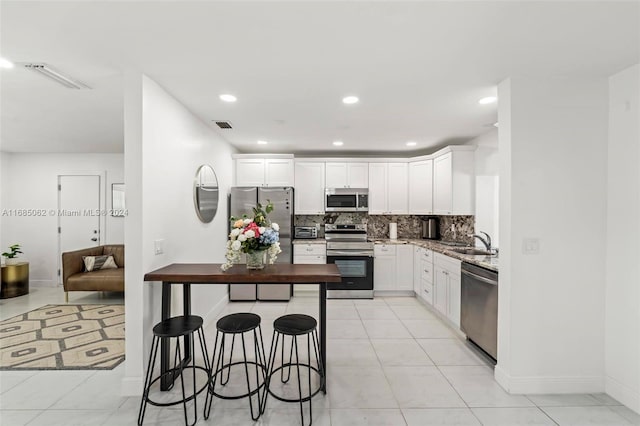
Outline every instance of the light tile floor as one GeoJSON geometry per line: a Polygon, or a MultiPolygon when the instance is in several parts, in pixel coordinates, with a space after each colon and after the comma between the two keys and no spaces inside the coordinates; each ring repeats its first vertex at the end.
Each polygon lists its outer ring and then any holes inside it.
{"type": "MultiPolygon", "coordinates": [[[[434,314],[414,298],[377,298],[371,301],[328,300],[328,395],[313,398],[313,424],[338,426],[379,425],[401,426],[456,425],[516,426],[521,425],[596,425],[605,426],[640,425],[640,417],[605,394],[581,395],[509,395],[494,381],[492,367],[434,314]]],[[[135,425],[140,398],[119,396],[119,391],[124,369],[122,365],[111,371],[0,371],[0,426],[109,425],[114,426],[135,425]]],[[[262,315],[265,346],[269,351],[273,319],[285,313],[306,313],[317,316],[317,299],[313,297],[296,297],[289,303],[231,303],[226,306],[222,315],[233,312],[252,311],[262,315]]],[[[206,422],[202,417],[203,398],[198,398],[199,425],[252,425],[246,400],[232,401],[215,400],[211,416],[206,422]]],[[[34,289],[30,296],[0,301],[0,320],[51,303],[64,303],[61,289],[34,289]]],[[[270,398],[264,417],[254,424],[283,426],[300,424],[298,405],[283,403],[270,398]]],[[[149,406],[144,425],[180,425],[184,422],[182,408],[161,409],[149,406]]],[[[118,303],[122,301],[117,295],[100,296],[96,293],[72,294],[71,303],[118,303]]],[[[212,325],[205,329],[209,351],[213,349],[216,328],[212,325]]]]}

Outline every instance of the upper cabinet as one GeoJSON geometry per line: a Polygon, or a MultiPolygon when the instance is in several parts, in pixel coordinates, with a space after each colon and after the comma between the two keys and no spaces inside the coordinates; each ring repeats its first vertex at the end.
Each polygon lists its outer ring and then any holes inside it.
{"type": "Polygon", "coordinates": [[[313,162],[301,161],[295,163],[295,214],[306,214],[311,215],[324,214],[325,165],[325,162],[313,162]]]}
{"type": "Polygon", "coordinates": [[[407,163],[369,163],[369,214],[408,214],[408,167],[407,163]]]}
{"type": "Polygon", "coordinates": [[[336,162],[326,162],[326,169],[325,188],[369,188],[368,173],[368,163],[336,162]]]}
{"type": "Polygon", "coordinates": [[[409,207],[409,214],[424,215],[433,213],[433,160],[428,159],[409,163],[409,193],[408,197],[409,207]]]}
{"type": "Polygon", "coordinates": [[[287,186],[294,186],[294,163],[292,158],[257,158],[255,157],[243,158],[239,156],[235,158],[235,186],[270,186],[274,187],[287,186]]]}
{"type": "Polygon", "coordinates": [[[463,146],[452,146],[444,153],[435,157],[433,161],[433,213],[445,215],[473,215],[475,210],[475,158],[474,153],[475,147],[463,146]]]}

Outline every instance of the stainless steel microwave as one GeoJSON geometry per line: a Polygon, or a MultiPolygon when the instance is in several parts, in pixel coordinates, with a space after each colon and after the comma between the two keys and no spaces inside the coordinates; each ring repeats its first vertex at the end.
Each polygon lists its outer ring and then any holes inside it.
{"type": "Polygon", "coordinates": [[[326,188],[325,193],[325,212],[368,212],[368,188],[326,188]]]}

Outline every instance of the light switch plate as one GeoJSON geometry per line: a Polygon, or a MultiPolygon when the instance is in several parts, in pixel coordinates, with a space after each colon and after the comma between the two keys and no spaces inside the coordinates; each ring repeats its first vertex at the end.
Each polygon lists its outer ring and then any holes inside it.
{"type": "Polygon", "coordinates": [[[523,243],[522,250],[523,254],[539,254],[540,248],[540,242],[538,238],[525,238],[523,239],[523,243]]]}
{"type": "Polygon", "coordinates": [[[164,248],[163,250],[164,243],[164,239],[159,239],[154,241],[154,251],[155,255],[159,255],[164,253],[164,248]]]}

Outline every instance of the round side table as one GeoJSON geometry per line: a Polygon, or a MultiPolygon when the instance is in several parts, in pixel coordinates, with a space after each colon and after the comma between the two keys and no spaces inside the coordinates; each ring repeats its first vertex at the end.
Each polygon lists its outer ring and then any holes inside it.
{"type": "Polygon", "coordinates": [[[22,262],[12,265],[5,265],[1,267],[0,299],[10,298],[25,295],[29,293],[29,262],[22,262]]]}

